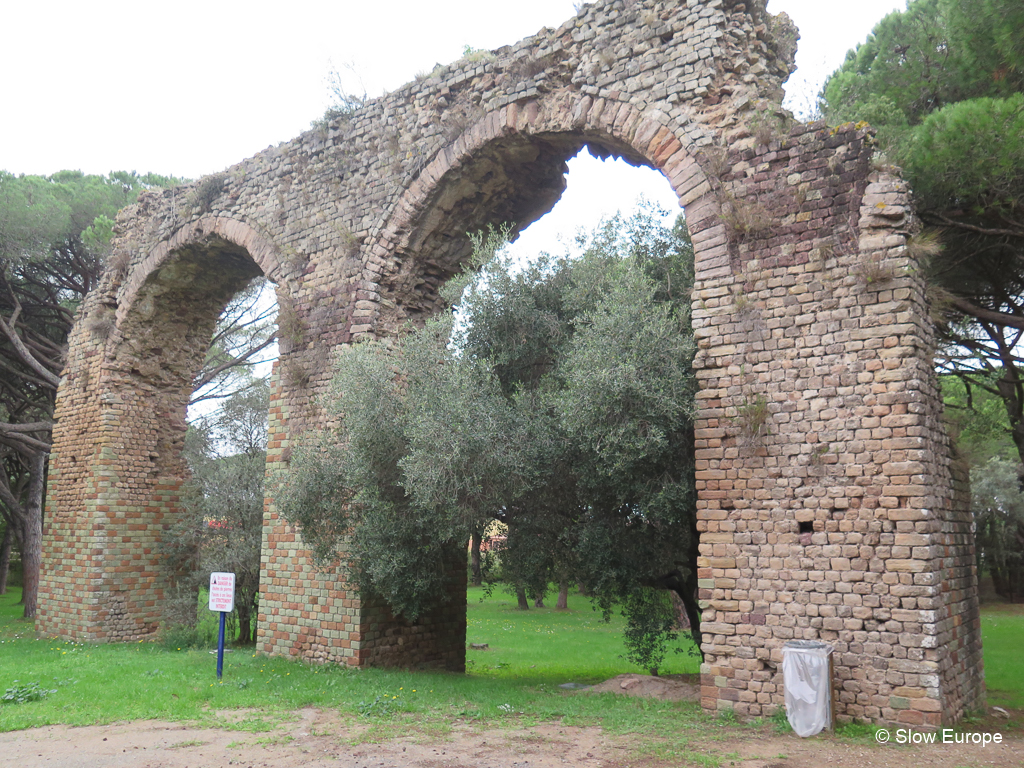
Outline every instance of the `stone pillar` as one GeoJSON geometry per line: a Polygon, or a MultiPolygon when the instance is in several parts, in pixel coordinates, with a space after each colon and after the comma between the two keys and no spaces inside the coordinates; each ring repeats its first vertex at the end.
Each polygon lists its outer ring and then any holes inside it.
{"type": "Polygon", "coordinates": [[[821,640],[834,646],[838,718],[934,727],[957,719],[981,702],[981,646],[970,517],[962,497],[955,496],[950,442],[943,428],[923,287],[909,235],[914,227],[906,185],[872,166],[871,134],[850,125],[832,130],[820,125],[802,127],[760,149],[730,154],[731,170],[723,175],[717,189],[730,239],[730,269],[707,272],[698,253],[694,309],[700,386],[696,446],[701,540],[699,568],[706,659],[702,672],[702,705],[750,716],[767,715],[783,704],[782,645],[788,639],[821,640]]]}

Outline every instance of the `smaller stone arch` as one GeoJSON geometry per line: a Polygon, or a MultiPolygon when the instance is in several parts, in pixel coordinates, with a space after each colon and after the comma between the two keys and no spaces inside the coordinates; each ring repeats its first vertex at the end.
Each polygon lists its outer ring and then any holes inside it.
{"type": "Polygon", "coordinates": [[[182,485],[188,473],[182,459],[186,411],[195,375],[202,365],[217,319],[230,299],[256,276],[280,276],[279,250],[274,243],[240,220],[202,215],[152,247],[136,251],[138,232],[123,232],[109,261],[122,269],[108,273],[104,289],[90,294],[70,339],[68,364],[59,394],[54,454],[51,459],[41,591],[48,597],[40,607],[39,622],[45,632],[97,641],[141,639],[157,632],[174,579],[161,561],[161,540],[180,509],[182,485]],[[69,587],[66,575],[70,571],[87,586],[84,600],[69,587]]]}
{"type": "Polygon", "coordinates": [[[140,287],[175,253],[187,248],[221,241],[221,248],[235,247],[245,252],[264,276],[276,284],[283,281],[281,251],[274,241],[247,221],[228,216],[207,214],[188,222],[174,232],[169,238],[160,241],[131,269],[127,278],[119,291],[119,305],[130,306],[140,287]]]}

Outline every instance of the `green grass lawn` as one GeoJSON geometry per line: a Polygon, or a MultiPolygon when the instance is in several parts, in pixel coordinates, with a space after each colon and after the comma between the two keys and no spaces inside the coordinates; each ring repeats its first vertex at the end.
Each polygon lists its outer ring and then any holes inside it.
{"type": "MultiPolygon", "coordinates": [[[[584,598],[572,597],[568,613],[548,609],[514,610],[514,600],[500,591],[482,599],[482,590],[470,591],[468,642],[489,644],[488,651],[470,651],[467,675],[371,669],[360,671],[256,655],[251,649],[238,648],[226,655],[223,682],[217,683],[212,649],[167,649],[154,643],[87,645],[35,638],[31,624],[20,618],[19,589],[0,597],[0,694],[28,700],[45,691],[38,700],[0,702],[0,732],[50,724],[85,725],[144,719],[184,721],[248,731],[264,731],[294,717],[294,710],[308,706],[332,708],[366,719],[373,724],[369,739],[417,730],[440,734],[456,723],[527,725],[556,719],[567,725],[599,725],[613,733],[640,733],[673,739],[674,749],[684,749],[688,740],[719,725],[736,726],[704,715],[695,703],[673,703],[612,695],[579,695],[559,688],[563,682],[592,683],[626,672],[641,671],[621,659],[620,616],[605,624],[584,598]],[[239,722],[231,722],[219,712],[244,709],[247,715],[239,722]]],[[[1024,667],[1020,660],[1020,637],[1024,636],[1024,612],[985,610],[983,624],[990,704],[1024,707],[1024,667]]],[[[668,655],[662,673],[697,671],[697,660],[686,652],[668,655]]]]}
{"type": "MultiPolygon", "coordinates": [[[[575,695],[558,687],[563,682],[591,682],[638,669],[617,657],[623,653],[617,622],[605,624],[584,598],[573,598],[569,612],[540,609],[518,612],[509,598],[498,592],[481,602],[482,590],[475,590],[470,599],[469,642],[489,643],[489,651],[471,651],[468,674],[345,669],[257,655],[251,649],[237,648],[226,654],[223,682],[215,681],[215,656],[207,650],[168,650],[154,643],[87,645],[35,638],[30,624],[21,620],[18,591],[0,597],[0,690],[31,695],[31,688],[49,692],[42,700],[0,704],[0,732],[56,723],[82,725],[141,719],[183,720],[250,731],[269,730],[303,706],[329,707],[372,718],[381,727],[390,722],[404,730],[411,722],[425,728],[447,728],[457,721],[522,724],[557,719],[567,724],[599,724],[614,732],[674,730],[711,722],[694,704],[647,701],[611,695],[575,695]],[[230,723],[216,712],[243,708],[254,713],[239,723],[230,723]]],[[[664,665],[664,671],[696,671],[696,659],[674,653],[664,665]]]]}
{"type": "MultiPolygon", "coordinates": [[[[615,613],[607,623],[599,611],[595,611],[587,598],[570,596],[569,610],[562,612],[550,607],[521,611],[516,609],[515,598],[496,588],[488,597],[481,588],[469,588],[467,643],[490,645],[486,651],[468,650],[468,672],[500,678],[514,678],[524,682],[557,684],[572,682],[591,684],[628,672],[649,672],[621,659],[625,652],[622,640],[623,618],[615,613]]],[[[688,636],[672,646],[658,674],[699,673],[699,657],[690,653],[693,645],[688,636]]]]}
{"type": "Polygon", "coordinates": [[[984,658],[988,705],[1024,709],[1024,638],[1024,605],[995,605],[982,607],[982,625],[984,658]]]}

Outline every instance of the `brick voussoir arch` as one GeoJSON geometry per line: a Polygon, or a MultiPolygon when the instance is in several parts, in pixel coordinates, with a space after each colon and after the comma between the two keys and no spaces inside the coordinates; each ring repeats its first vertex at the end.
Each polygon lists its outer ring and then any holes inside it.
{"type": "MultiPolygon", "coordinates": [[[[719,216],[719,204],[712,190],[712,182],[701,167],[701,152],[691,137],[659,109],[614,98],[595,98],[579,93],[561,93],[545,99],[510,104],[481,116],[450,146],[437,154],[402,194],[367,253],[389,265],[368,287],[386,295],[398,274],[411,258],[402,256],[415,250],[415,241],[422,238],[423,222],[459,171],[471,165],[480,152],[510,139],[554,141],[565,145],[563,161],[586,145],[596,145],[602,155],[624,156],[631,164],[648,166],[661,172],[684,208],[698,258],[698,270],[710,275],[727,263],[726,233],[719,216]]],[[[384,323],[374,322],[362,335],[376,336],[394,331],[386,318],[384,323]]],[[[707,145],[713,141],[711,132],[701,127],[700,136],[707,145]]],[[[521,221],[504,222],[521,229],[521,221]]],[[[465,232],[452,232],[463,237],[465,232]]]]}
{"type": "Polygon", "coordinates": [[[223,215],[206,215],[181,227],[171,237],[156,244],[130,272],[118,296],[119,318],[129,311],[142,285],[178,252],[187,247],[207,243],[213,238],[219,238],[244,250],[267,278],[279,286],[284,284],[281,268],[280,248],[271,240],[246,220],[223,215]]]}

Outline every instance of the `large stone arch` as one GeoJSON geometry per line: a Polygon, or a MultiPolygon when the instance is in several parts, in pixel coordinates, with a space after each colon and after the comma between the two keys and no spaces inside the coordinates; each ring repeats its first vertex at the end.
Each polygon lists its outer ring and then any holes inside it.
{"type": "MultiPolygon", "coordinates": [[[[706,174],[700,168],[702,154],[692,138],[658,110],[642,111],[627,101],[569,93],[558,100],[509,105],[483,115],[460,135],[448,151],[438,154],[403,193],[377,240],[368,247],[386,266],[376,284],[385,303],[375,327],[377,333],[385,333],[408,320],[430,315],[441,309],[436,289],[460,268],[472,248],[464,233],[480,231],[488,226],[511,225],[514,235],[550,211],[565,189],[566,161],[587,146],[596,157],[615,157],[660,171],[686,210],[694,241],[705,263],[719,255],[726,240],[718,204],[706,174]]],[[[713,132],[700,133],[707,143],[715,141],[713,132]]]]}
{"type": "MultiPolygon", "coordinates": [[[[782,81],[790,74],[796,34],[786,18],[768,16],[761,0],[599,0],[561,26],[489,54],[462,60],[187,188],[149,193],[119,216],[111,265],[82,307],[60,393],[48,500],[39,628],[45,632],[94,641],[150,636],[157,630],[162,583],[153,544],[175,512],[182,475],[174,453],[182,426],[181,401],[209,314],[232,286],[261,270],[279,286],[282,354],[272,391],[269,478],[287,474],[292,441],[325,422],[315,399],[329,381],[331,354],[354,340],[383,336],[435,310],[437,285],[467,254],[462,232],[499,220],[522,227],[551,207],[561,190],[562,162],[583,144],[661,170],[684,205],[698,255],[693,310],[700,389],[696,431],[701,600],[704,607],[703,705],[755,717],[782,705],[781,648],[788,639],[822,639],[836,647],[838,716],[931,726],[956,720],[982,697],[980,630],[970,521],[941,419],[924,289],[908,239],[916,228],[909,189],[874,153],[871,131],[857,126],[788,125],[779,104],[782,81]],[[169,309],[205,306],[188,333],[169,309]]],[[[315,571],[298,532],[282,521],[267,498],[258,637],[260,651],[349,664],[464,666],[465,604],[457,599],[412,625],[351,590],[342,573],[315,571]]]]}

